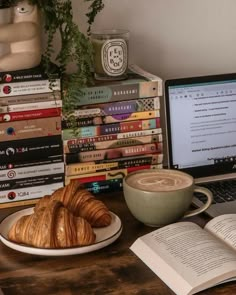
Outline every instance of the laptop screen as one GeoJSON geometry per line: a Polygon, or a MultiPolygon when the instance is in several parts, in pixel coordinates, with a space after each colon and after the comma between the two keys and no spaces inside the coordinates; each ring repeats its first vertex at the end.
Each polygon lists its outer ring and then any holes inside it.
{"type": "Polygon", "coordinates": [[[225,74],[221,75],[199,77],[175,79],[165,81],[165,88],[166,112],[169,156],[169,167],[182,170],[192,175],[196,178],[222,174],[236,172],[236,74],[225,74]]]}

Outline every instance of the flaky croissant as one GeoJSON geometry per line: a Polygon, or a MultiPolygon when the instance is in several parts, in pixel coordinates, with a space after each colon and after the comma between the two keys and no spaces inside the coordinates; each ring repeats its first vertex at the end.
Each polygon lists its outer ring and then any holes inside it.
{"type": "Polygon", "coordinates": [[[37,210],[33,214],[21,217],[11,228],[8,234],[8,239],[15,242],[42,248],[64,248],[76,246],[83,246],[92,244],[95,242],[96,236],[91,226],[84,218],[75,216],[58,201],[52,201],[46,207],[42,207],[37,210]]]}
{"type": "Polygon", "coordinates": [[[110,224],[112,219],[111,215],[106,205],[101,201],[95,198],[90,192],[85,189],[83,189],[77,181],[71,181],[68,185],[55,191],[52,195],[47,195],[40,199],[35,206],[35,210],[48,205],[46,204],[52,200],[57,200],[63,203],[66,208],[76,216],[84,217],[93,227],[102,227],[106,226],[110,224]]]}

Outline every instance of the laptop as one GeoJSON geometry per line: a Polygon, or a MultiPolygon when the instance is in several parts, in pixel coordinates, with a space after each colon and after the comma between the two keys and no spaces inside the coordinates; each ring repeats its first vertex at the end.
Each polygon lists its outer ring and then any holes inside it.
{"type": "MultiPolygon", "coordinates": [[[[209,216],[214,217],[222,214],[231,213],[236,213],[236,73],[225,74],[206,76],[171,79],[165,81],[165,101],[168,163],[169,168],[183,171],[193,176],[196,184],[208,187],[213,192],[214,202],[206,212],[209,216]]],[[[194,206],[200,207],[205,200],[203,196],[198,194],[194,196],[194,206]]]]}

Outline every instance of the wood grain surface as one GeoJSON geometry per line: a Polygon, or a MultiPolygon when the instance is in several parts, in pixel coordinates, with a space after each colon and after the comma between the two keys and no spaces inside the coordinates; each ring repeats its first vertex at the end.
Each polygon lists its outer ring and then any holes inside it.
{"type": "MultiPolygon", "coordinates": [[[[126,206],[122,193],[118,192],[99,196],[107,205],[111,211],[118,215],[121,219],[124,227],[121,236],[112,244],[102,249],[86,254],[69,256],[51,257],[39,256],[21,253],[11,249],[0,243],[0,287],[5,295],[49,295],[53,294],[64,295],[94,295],[118,294],[137,295],[175,295],[146,265],[129,250],[130,245],[140,236],[153,230],[153,229],[142,224],[132,217],[126,206]]],[[[197,294],[216,295],[231,295],[236,294],[236,283],[232,282],[209,289],[197,294]]],[[[190,219],[200,224],[204,224],[205,220],[204,216],[201,216],[190,219]]],[[[0,219],[13,210],[0,209],[0,219]]],[[[15,211],[23,208],[14,208],[15,211]]]]}

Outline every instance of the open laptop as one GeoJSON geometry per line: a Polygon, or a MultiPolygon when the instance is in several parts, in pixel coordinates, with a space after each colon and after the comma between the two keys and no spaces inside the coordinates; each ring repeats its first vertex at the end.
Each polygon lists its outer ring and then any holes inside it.
{"type": "MultiPolygon", "coordinates": [[[[168,159],[168,167],[186,172],[193,176],[196,184],[200,184],[209,188],[213,193],[215,200],[211,207],[205,212],[212,217],[227,213],[236,213],[236,73],[210,76],[172,79],[165,81],[165,97],[168,159]]],[[[203,196],[195,196],[194,203],[196,206],[200,206],[204,200],[203,196]]]]}

